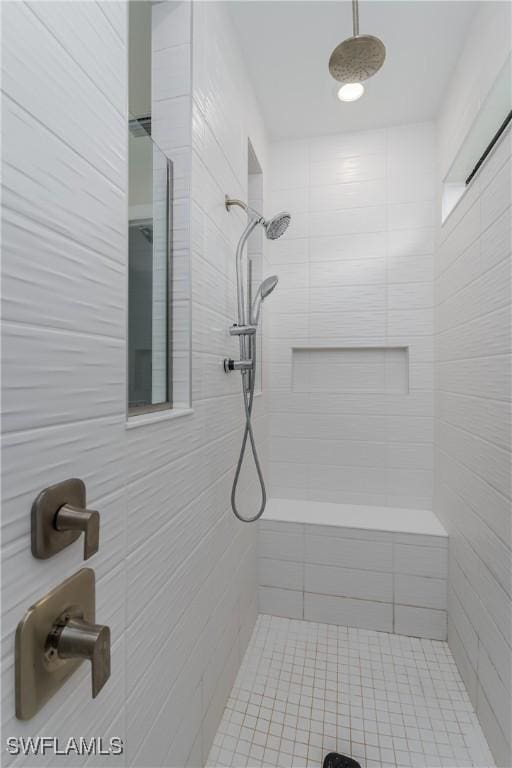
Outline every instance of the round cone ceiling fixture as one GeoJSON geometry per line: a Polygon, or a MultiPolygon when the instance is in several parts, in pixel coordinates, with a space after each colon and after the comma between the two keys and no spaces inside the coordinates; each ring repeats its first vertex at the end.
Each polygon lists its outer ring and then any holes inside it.
{"type": "Polygon", "coordinates": [[[386,48],[380,39],[371,35],[359,35],[359,26],[358,0],[352,0],[353,28],[353,35],[342,42],[333,50],[329,62],[329,71],[333,78],[343,83],[354,83],[361,82],[376,74],[383,65],[386,54],[386,48]]]}

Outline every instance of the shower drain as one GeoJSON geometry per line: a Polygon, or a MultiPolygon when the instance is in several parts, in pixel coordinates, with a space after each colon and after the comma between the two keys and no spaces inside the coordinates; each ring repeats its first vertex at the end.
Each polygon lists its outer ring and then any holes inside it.
{"type": "Polygon", "coordinates": [[[361,768],[360,764],[353,759],[349,757],[336,753],[332,752],[327,754],[323,762],[323,768],[361,768]]]}

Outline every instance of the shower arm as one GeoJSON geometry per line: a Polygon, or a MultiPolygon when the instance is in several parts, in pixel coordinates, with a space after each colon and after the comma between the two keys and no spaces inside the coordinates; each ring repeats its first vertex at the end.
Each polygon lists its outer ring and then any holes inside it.
{"type": "Polygon", "coordinates": [[[248,210],[248,205],[240,199],[232,198],[225,194],[225,204],[226,210],[230,210],[231,206],[236,206],[241,208],[247,212],[248,210]]]}
{"type": "Polygon", "coordinates": [[[236,198],[231,198],[227,195],[225,195],[225,207],[228,212],[232,206],[236,206],[242,208],[248,215],[253,214],[257,219],[259,223],[263,223],[265,220],[262,214],[255,209],[249,206],[248,204],[241,200],[236,198]]]}
{"type": "Polygon", "coordinates": [[[353,37],[357,37],[359,34],[359,19],[358,0],[352,0],[352,4],[353,26],[353,37]]]}

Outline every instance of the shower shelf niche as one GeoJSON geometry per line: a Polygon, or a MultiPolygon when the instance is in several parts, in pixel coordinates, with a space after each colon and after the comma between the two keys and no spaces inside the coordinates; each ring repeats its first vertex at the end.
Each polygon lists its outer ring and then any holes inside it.
{"type": "Polygon", "coordinates": [[[317,346],[299,345],[292,347],[292,390],[298,392],[319,392],[345,394],[351,393],[364,394],[409,394],[409,347],[391,346],[317,346]]]}

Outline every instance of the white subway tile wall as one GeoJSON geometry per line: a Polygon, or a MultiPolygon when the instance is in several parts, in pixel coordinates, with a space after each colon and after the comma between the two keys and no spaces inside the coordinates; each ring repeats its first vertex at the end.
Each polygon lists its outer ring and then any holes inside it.
{"type": "Polygon", "coordinates": [[[269,427],[270,488],[271,496],[336,502],[430,508],[432,498],[433,385],[432,302],[433,259],[435,238],[434,126],[428,123],[271,144],[271,208],[288,208],[293,216],[288,234],[268,252],[273,270],[280,275],[279,293],[270,307],[271,418],[269,427]]]}
{"type": "Polygon", "coordinates": [[[447,572],[448,548],[447,537],[352,528],[340,526],[260,520],[258,524],[258,606],[260,612],[271,615],[382,631],[440,640],[445,640],[447,635],[447,572]]]}

